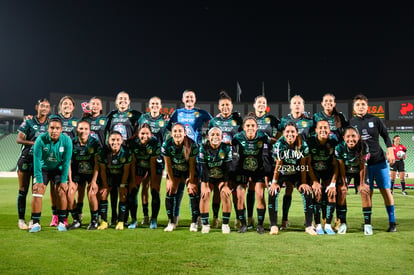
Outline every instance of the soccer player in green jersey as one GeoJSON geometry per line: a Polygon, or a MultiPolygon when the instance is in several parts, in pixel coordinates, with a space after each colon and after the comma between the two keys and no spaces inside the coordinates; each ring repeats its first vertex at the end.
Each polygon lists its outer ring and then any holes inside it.
{"type": "Polygon", "coordinates": [[[77,136],[72,139],[73,147],[73,151],[70,171],[69,176],[68,205],[68,209],[71,213],[73,218],[73,222],[69,227],[69,229],[73,229],[80,228],[82,222],[75,199],[76,192],[85,192],[85,186],[87,185],[89,203],[89,207],[91,212],[91,221],[88,227],[88,230],[93,230],[97,229],[98,217],[98,202],[97,198],[98,184],[97,184],[99,165],[98,164],[98,154],[100,150],[100,146],[99,141],[92,136],[90,130],[90,122],[85,119],[78,121],[77,128],[77,136]]]}
{"type": "Polygon", "coordinates": [[[305,233],[312,235],[316,235],[317,234],[312,225],[313,208],[312,199],[312,188],[307,182],[307,177],[306,175],[309,170],[307,165],[308,161],[309,148],[306,142],[302,140],[301,136],[299,135],[297,125],[293,122],[288,122],[285,126],[283,133],[283,137],[277,141],[273,148],[273,155],[276,161],[276,165],[273,178],[269,187],[269,214],[271,225],[270,234],[274,235],[278,234],[279,230],[277,226],[278,198],[280,190],[280,185],[284,183],[295,187],[301,194],[303,203],[305,218],[305,233]]]}
{"type": "Polygon", "coordinates": [[[108,147],[101,151],[98,158],[102,183],[99,190],[100,201],[99,204],[99,209],[101,217],[101,223],[98,227],[98,230],[104,230],[108,228],[107,216],[108,200],[107,202],[108,195],[114,188],[118,189],[119,199],[119,210],[118,221],[115,230],[124,230],[124,222],[127,209],[128,177],[129,179],[130,169],[132,158],[130,151],[126,146],[123,146],[123,141],[122,134],[116,131],[111,131],[108,137],[107,143],[108,147]]]}
{"type": "Polygon", "coordinates": [[[176,221],[177,217],[174,212],[174,205],[176,201],[178,186],[185,182],[187,185],[187,191],[189,195],[192,214],[192,222],[190,226],[190,232],[197,232],[198,228],[197,221],[199,214],[198,183],[198,176],[196,173],[196,157],[198,153],[198,147],[196,143],[186,135],[185,127],[180,123],[174,123],[171,129],[171,137],[164,141],[161,151],[166,163],[167,178],[166,183],[166,197],[165,202],[167,213],[169,220],[167,227],[163,230],[166,232],[170,232],[176,229],[176,221]]]}
{"type": "Polygon", "coordinates": [[[48,132],[41,135],[37,138],[34,147],[33,155],[34,163],[34,174],[32,202],[32,215],[33,225],[28,232],[35,233],[41,230],[40,220],[42,207],[42,198],[45,192],[48,183],[51,182],[51,188],[55,189],[55,193],[58,194],[57,203],[58,224],[57,229],[60,231],[66,231],[67,229],[64,223],[64,219],[67,215],[67,201],[68,179],[69,167],[72,154],[72,143],[69,137],[62,133],[62,122],[57,118],[51,118],[48,125],[48,132]]]}
{"type": "Polygon", "coordinates": [[[335,157],[338,161],[339,165],[340,176],[342,180],[341,184],[338,189],[338,217],[341,223],[338,230],[338,234],[345,234],[347,230],[346,217],[347,208],[346,203],[346,196],[349,182],[353,179],[359,186],[359,191],[361,195],[362,203],[362,209],[364,217],[364,235],[373,235],[371,222],[372,204],[370,194],[370,187],[366,182],[367,160],[369,157],[369,150],[367,144],[362,139],[357,129],[351,126],[345,128],[343,137],[344,141],[336,146],[335,151],[335,157]]]}
{"type": "Polygon", "coordinates": [[[202,233],[209,233],[210,229],[209,218],[209,203],[212,191],[217,192],[216,190],[218,190],[223,206],[223,217],[222,232],[226,234],[230,233],[229,221],[231,210],[231,201],[230,196],[232,193],[228,183],[228,175],[232,161],[232,151],[230,145],[222,142],[222,131],[217,127],[213,127],[208,132],[208,141],[200,147],[199,160],[202,167],[201,170],[201,189],[200,210],[200,214],[202,222],[202,233]]]}
{"type": "Polygon", "coordinates": [[[16,140],[18,144],[22,144],[22,150],[17,164],[18,168],[19,192],[18,191],[17,206],[19,219],[18,223],[19,229],[28,229],[25,219],[26,203],[26,198],[30,184],[30,180],[33,176],[33,146],[37,137],[46,132],[47,132],[48,118],[50,110],[50,102],[46,99],[42,99],[37,102],[35,108],[38,114],[30,119],[26,119],[20,126],[18,130],[18,134],[16,140]]]}
{"type": "MultiPolygon", "coordinates": [[[[139,124],[137,131],[137,138],[135,138],[129,142],[129,147],[132,153],[131,178],[131,183],[129,184],[128,203],[132,221],[127,228],[134,229],[137,227],[137,210],[138,206],[137,197],[140,185],[142,185],[143,178],[148,178],[153,182],[157,182],[157,169],[156,165],[157,159],[160,155],[160,147],[161,145],[158,139],[152,134],[150,125],[146,123],[139,124]]],[[[157,229],[157,219],[160,207],[159,191],[158,193],[158,199],[153,192],[152,213],[150,227],[152,229],[157,229]]]]}

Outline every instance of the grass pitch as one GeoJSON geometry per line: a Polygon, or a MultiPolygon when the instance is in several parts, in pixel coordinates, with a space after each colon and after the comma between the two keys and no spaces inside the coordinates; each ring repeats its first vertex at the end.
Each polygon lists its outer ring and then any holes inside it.
{"type": "MultiPolygon", "coordinates": [[[[113,227],[103,231],[89,231],[85,230],[90,217],[86,199],[84,209],[84,224],[82,229],[60,233],[54,228],[48,227],[51,217],[49,196],[45,195],[41,222],[43,230],[35,235],[18,229],[16,203],[18,184],[15,178],[0,179],[0,273],[16,273],[115,274],[137,273],[146,274],[170,274],[174,273],[193,274],[362,274],[412,274],[414,266],[412,257],[414,253],[414,191],[408,189],[410,196],[402,196],[398,189],[395,193],[395,201],[398,229],[398,233],[387,233],[388,221],[382,198],[378,191],[374,193],[372,222],[374,229],[374,236],[364,236],[361,227],[363,221],[360,195],[355,195],[353,188],[348,191],[348,233],[344,235],[326,236],[310,236],[304,233],[302,203],[298,192],[294,192],[290,216],[291,228],[274,236],[268,234],[260,235],[253,231],[240,235],[234,230],[228,235],[222,234],[220,229],[213,229],[207,234],[189,232],[190,216],[188,204],[188,196],[184,196],[182,204],[180,225],[176,231],[168,233],[162,231],[167,222],[163,198],[159,218],[159,228],[154,231],[143,225],[134,230],[115,231],[113,227]]],[[[31,194],[29,194],[26,216],[27,221],[30,216],[30,204],[31,194]]],[[[269,228],[268,216],[266,216],[265,229],[269,228]]],[[[139,205],[139,219],[142,219],[142,209],[139,205]]],[[[235,216],[232,212],[231,226],[235,216]]],[[[281,209],[281,199],[278,207],[281,209]]]]}

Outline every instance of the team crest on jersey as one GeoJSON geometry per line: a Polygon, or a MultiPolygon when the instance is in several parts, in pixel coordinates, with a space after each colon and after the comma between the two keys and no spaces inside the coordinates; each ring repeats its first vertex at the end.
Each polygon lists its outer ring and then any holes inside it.
{"type": "Polygon", "coordinates": [[[64,152],[64,147],[60,146],[62,147],[59,147],[59,152],[62,152],[60,153],[64,152]]]}
{"type": "Polygon", "coordinates": [[[200,113],[198,112],[194,112],[194,116],[197,117],[199,117],[200,113]]]}
{"type": "Polygon", "coordinates": [[[220,152],[219,154],[219,158],[222,159],[226,158],[225,157],[225,152],[220,152]]]}
{"type": "Polygon", "coordinates": [[[26,170],[28,167],[29,166],[25,163],[23,163],[22,168],[24,170],[26,170]]]}
{"type": "Polygon", "coordinates": [[[93,154],[94,152],[94,148],[90,147],[89,149],[88,147],[88,152],[89,154],[93,154]]]}
{"type": "Polygon", "coordinates": [[[164,121],[160,120],[158,123],[160,127],[164,127],[164,121]]]}
{"type": "Polygon", "coordinates": [[[104,125],[105,124],[105,120],[104,119],[100,119],[99,122],[100,125],[104,125]]]}
{"type": "Polygon", "coordinates": [[[374,123],[373,122],[369,122],[368,124],[369,128],[374,128],[374,123]]]}
{"type": "Polygon", "coordinates": [[[237,121],[236,120],[232,120],[231,123],[232,126],[236,126],[237,125],[237,121]]]}
{"type": "Polygon", "coordinates": [[[126,160],[123,156],[120,160],[120,163],[125,163],[126,161],[126,160]]]}
{"type": "Polygon", "coordinates": [[[302,121],[301,123],[302,127],[306,128],[307,126],[307,122],[306,121],[302,121]]]}
{"type": "Polygon", "coordinates": [[[263,146],[263,141],[258,141],[257,143],[257,147],[260,148],[264,147],[263,146]]]}
{"type": "Polygon", "coordinates": [[[75,127],[77,124],[77,122],[75,121],[70,122],[73,124],[71,125],[75,127]]]}
{"type": "Polygon", "coordinates": [[[132,113],[130,112],[128,112],[127,115],[128,118],[132,117],[132,113]]]}
{"type": "Polygon", "coordinates": [[[269,117],[266,117],[265,119],[265,123],[270,124],[270,120],[271,121],[269,117]]]}
{"type": "Polygon", "coordinates": [[[147,148],[147,154],[152,154],[153,150],[152,152],[152,148],[147,148]]]}

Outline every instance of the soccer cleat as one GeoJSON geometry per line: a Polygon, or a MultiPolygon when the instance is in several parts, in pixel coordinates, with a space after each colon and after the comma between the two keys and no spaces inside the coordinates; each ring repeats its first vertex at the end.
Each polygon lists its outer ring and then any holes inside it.
{"type": "Polygon", "coordinates": [[[256,228],[257,233],[260,234],[264,234],[265,230],[264,231],[263,225],[258,224],[256,228]]]}
{"type": "Polygon", "coordinates": [[[347,230],[347,225],[345,223],[341,223],[337,231],[338,234],[346,234],[347,230]]]}
{"type": "Polygon", "coordinates": [[[404,195],[404,196],[409,194],[404,190],[402,191],[402,195],[404,195]]]}
{"type": "Polygon", "coordinates": [[[319,235],[324,235],[325,233],[323,229],[321,224],[317,224],[316,229],[316,233],[319,235]]]}
{"type": "Polygon", "coordinates": [[[210,225],[202,225],[201,233],[205,234],[210,232],[210,225]]]}
{"type": "Polygon", "coordinates": [[[314,227],[313,226],[309,226],[305,228],[305,232],[310,235],[317,235],[317,232],[316,232],[314,227]]]}
{"type": "Polygon", "coordinates": [[[100,230],[104,230],[108,228],[108,223],[106,221],[102,221],[100,225],[99,225],[97,229],[100,230]]]}
{"type": "Polygon", "coordinates": [[[143,220],[141,222],[142,225],[148,225],[150,221],[149,216],[144,216],[143,220]]]}
{"type": "Polygon", "coordinates": [[[29,228],[24,219],[19,219],[18,224],[19,229],[23,230],[27,230],[29,228]]]}
{"type": "Polygon", "coordinates": [[[164,232],[171,232],[176,229],[176,224],[171,222],[170,221],[165,229],[164,227],[164,232]]]}
{"type": "Polygon", "coordinates": [[[190,232],[197,232],[198,231],[198,227],[197,223],[191,223],[190,228],[189,227],[190,232]]]}
{"type": "Polygon", "coordinates": [[[59,221],[57,228],[58,231],[63,232],[67,231],[67,228],[64,223],[60,222],[59,221]]]}
{"type": "Polygon", "coordinates": [[[56,227],[58,224],[58,217],[57,215],[53,215],[52,218],[52,220],[49,226],[54,227],[56,227]]]}
{"type": "Polygon", "coordinates": [[[116,226],[115,229],[118,230],[124,230],[124,222],[123,221],[119,221],[116,226]]]}
{"type": "Polygon", "coordinates": [[[335,233],[330,224],[325,224],[324,230],[326,234],[331,235],[335,235],[335,233]]]}
{"type": "Polygon", "coordinates": [[[157,220],[156,219],[152,219],[150,220],[150,224],[149,228],[152,229],[156,229],[157,227],[157,220]]]}
{"type": "Polygon", "coordinates": [[[229,234],[231,230],[230,231],[230,226],[227,224],[222,224],[221,229],[222,229],[222,233],[225,234],[229,234]]]}
{"type": "Polygon", "coordinates": [[[218,218],[214,217],[212,222],[212,226],[215,228],[219,228],[219,226],[221,222],[222,221],[218,218]]]}
{"type": "Polygon", "coordinates": [[[271,226],[269,234],[272,235],[277,235],[279,231],[279,228],[275,225],[273,226],[271,226]]]}
{"type": "Polygon", "coordinates": [[[364,235],[373,235],[373,232],[372,225],[368,224],[365,224],[364,227],[364,235]]]}
{"type": "Polygon", "coordinates": [[[29,222],[28,229],[31,229],[33,226],[33,220],[30,220],[29,222]]]}
{"type": "Polygon", "coordinates": [[[387,230],[387,232],[397,232],[396,224],[391,222],[390,221],[389,226],[387,230]]]}
{"type": "Polygon", "coordinates": [[[237,232],[240,233],[245,233],[249,230],[248,229],[247,225],[243,225],[239,228],[241,229],[237,232]]]}
{"type": "Polygon", "coordinates": [[[37,232],[41,231],[41,227],[39,223],[35,223],[29,231],[29,233],[37,233],[37,232]]]}
{"type": "Polygon", "coordinates": [[[75,219],[71,225],[70,225],[68,229],[70,230],[77,229],[81,227],[81,225],[80,221],[76,220],[75,219]]]}
{"type": "Polygon", "coordinates": [[[134,229],[138,227],[138,225],[137,221],[132,221],[131,224],[128,225],[128,229],[134,229]]]}
{"type": "Polygon", "coordinates": [[[98,228],[98,223],[95,221],[90,221],[92,222],[88,225],[87,230],[97,230],[98,228]]]}
{"type": "Polygon", "coordinates": [[[290,224],[288,220],[284,220],[286,221],[282,221],[282,226],[281,224],[280,230],[287,230],[289,228],[290,224]]]}
{"type": "Polygon", "coordinates": [[[247,222],[248,226],[247,224],[248,229],[253,229],[254,227],[254,218],[252,217],[248,217],[248,224],[247,222]]]}

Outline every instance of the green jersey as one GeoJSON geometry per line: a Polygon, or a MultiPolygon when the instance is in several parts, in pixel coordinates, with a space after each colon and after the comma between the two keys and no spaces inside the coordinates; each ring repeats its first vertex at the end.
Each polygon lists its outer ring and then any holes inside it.
{"type": "Polygon", "coordinates": [[[67,135],[61,134],[59,138],[56,142],[53,142],[48,132],[46,132],[38,137],[35,142],[34,147],[33,153],[34,163],[34,183],[41,183],[48,184],[43,182],[42,170],[51,171],[57,170],[61,171],[61,183],[67,183],[68,177],[69,168],[72,155],[72,141],[67,135]]]}
{"type": "MultiPolygon", "coordinates": [[[[189,163],[185,158],[184,151],[184,147],[182,146],[180,147],[175,144],[172,137],[171,137],[164,141],[164,142],[161,148],[161,152],[163,157],[169,157],[171,160],[173,170],[175,170],[181,172],[188,172],[189,170],[189,163]]],[[[198,147],[196,143],[191,139],[189,139],[191,148],[190,151],[190,156],[188,157],[196,157],[198,153],[198,147]]]]}
{"type": "Polygon", "coordinates": [[[202,181],[208,182],[210,178],[215,179],[222,179],[227,180],[227,174],[229,169],[228,165],[232,162],[232,151],[230,145],[223,143],[222,142],[217,149],[213,149],[209,144],[204,144],[200,147],[199,158],[199,162],[202,166],[202,181]]]}
{"type": "Polygon", "coordinates": [[[147,144],[142,144],[139,139],[135,139],[133,140],[129,143],[129,147],[132,153],[135,157],[135,164],[136,168],[142,168],[146,170],[150,170],[151,166],[150,165],[150,161],[152,157],[157,157],[159,156],[161,151],[160,147],[161,147],[159,142],[157,138],[153,135],[148,142],[147,144]]]}
{"type": "Polygon", "coordinates": [[[279,167],[281,174],[287,176],[296,175],[300,175],[301,171],[308,170],[306,166],[301,166],[301,159],[309,156],[309,148],[306,142],[304,140],[301,146],[297,148],[293,145],[290,145],[286,142],[285,137],[281,137],[273,146],[273,156],[276,161],[280,160],[283,162],[282,167],[279,167]]]}
{"type": "Polygon", "coordinates": [[[232,113],[231,115],[226,118],[223,118],[221,114],[218,116],[211,119],[209,123],[208,128],[210,129],[213,127],[217,127],[221,129],[223,136],[223,142],[226,143],[231,142],[236,133],[240,132],[242,130],[242,126],[243,122],[242,119],[238,113],[232,113]]]}
{"type": "Polygon", "coordinates": [[[111,176],[114,175],[119,176],[123,174],[124,172],[124,166],[130,164],[132,161],[132,156],[130,150],[125,146],[121,146],[121,148],[119,152],[114,155],[111,151],[107,148],[101,151],[98,155],[98,160],[99,164],[103,164],[106,168],[107,176],[111,176]]]}
{"type": "Polygon", "coordinates": [[[301,136],[303,140],[306,140],[312,133],[314,129],[314,127],[313,120],[309,117],[307,113],[303,113],[300,117],[295,119],[291,114],[289,114],[281,119],[281,121],[279,125],[279,131],[282,132],[288,122],[293,122],[297,125],[298,129],[298,132],[301,136]]]}
{"type": "Polygon", "coordinates": [[[306,142],[308,145],[311,158],[311,165],[314,171],[318,173],[333,173],[334,169],[333,162],[335,147],[338,143],[335,136],[329,136],[329,137],[325,144],[322,145],[319,141],[316,135],[312,135],[306,142]]]}
{"type": "Polygon", "coordinates": [[[89,175],[93,174],[95,165],[95,156],[99,153],[100,147],[99,141],[90,135],[85,145],[81,145],[78,137],[74,137],[72,140],[73,147],[72,156],[71,168],[72,174],[76,175],[81,174],[85,174],[89,175]]]}
{"type": "MultiPolygon", "coordinates": [[[[335,157],[336,159],[344,162],[345,166],[345,170],[346,174],[352,174],[359,173],[360,171],[360,158],[358,158],[357,159],[355,150],[351,150],[346,144],[344,141],[342,142],[336,146],[335,151],[335,157]]],[[[369,157],[369,152],[368,145],[365,144],[367,143],[363,143],[363,154],[365,158],[366,161],[369,157]]],[[[366,162],[365,165],[367,165],[366,162]]]]}
{"type": "MultiPolygon", "coordinates": [[[[46,118],[45,122],[41,123],[38,121],[37,117],[32,117],[34,118],[30,119],[23,121],[23,122],[18,129],[18,132],[24,134],[26,140],[31,141],[35,141],[37,137],[46,132],[47,132],[48,121],[46,118]]],[[[33,145],[22,145],[22,149],[21,154],[23,156],[32,156],[33,154],[33,145]]]]}
{"type": "Polygon", "coordinates": [[[269,137],[273,137],[276,136],[278,129],[278,127],[280,122],[275,116],[268,114],[266,114],[258,118],[256,115],[256,119],[258,126],[258,130],[263,132],[267,134],[269,137]]]}
{"type": "Polygon", "coordinates": [[[122,136],[124,141],[131,137],[134,133],[137,126],[138,121],[141,115],[141,112],[134,110],[130,109],[124,112],[116,110],[111,111],[107,116],[107,120],[106,133],[108,134],[112,131],[118,131],[122,136]]]}
{"type": "Polygon", "coordinates": [[[138,123],[141,124],[146,123],[150,125],[151,131],[153,135],[157,138],[160,144],[162,144],[167,125],[167,123],[164,119],[164,116],[161,114],[156,117],[152,117],[150,113],[144,113],[139,119],[138,123]]]}
{"type": "Polygon", "coordinates": [[[96,116],[98,117],[92,117],[91,115],[86,118],[90,123],[90,126],[91,136],[95,138],[99,141],[101,147],[105,146],[105,130],[107,122],[107,120],[106,116],[102,115],[96,116]]]}
{"type": "Polygon", "coordinates": [[[254,139],[249,140],[246,135],[245,131],[236,134],[232,142],[239,159],[238,164],[237,170],[243,170],[251,173],[264,169],[263,151],[265,147],[267,147],[270,142],[270,138],[264,133],[258,130],[254,139]]]}

